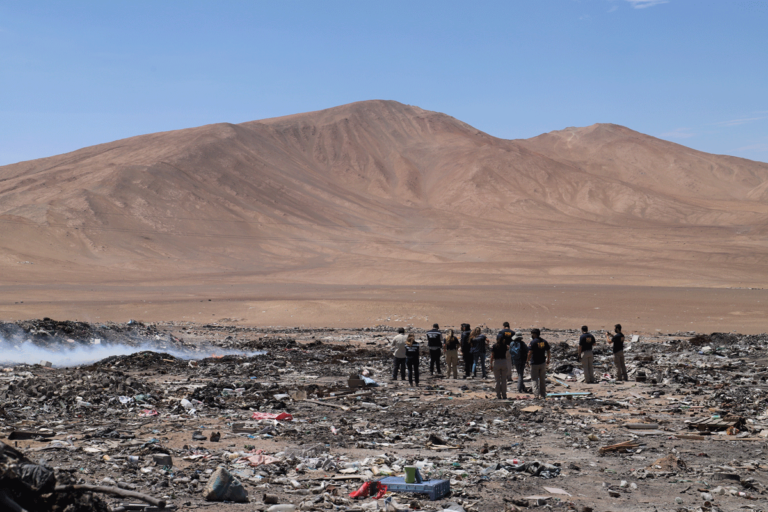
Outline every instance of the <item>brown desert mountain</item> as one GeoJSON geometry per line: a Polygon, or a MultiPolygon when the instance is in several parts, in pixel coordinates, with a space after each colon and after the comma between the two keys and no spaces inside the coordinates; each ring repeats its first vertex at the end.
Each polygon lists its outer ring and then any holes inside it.
{"type": "Polygon", "coordinates": [[[497,139],[451,117],[390,101],[366,101],[320,111],[240,124],[221,124],[135,137],[83,149],[67,154],[0,167],[0,271],[13,290],[40,290],[52,285],[79,290],[108,283],[123,290],[183,283],[204,286],[253,284],[253,299],[299,297],[314,287],[367,287],[372,295],[385,288],[421,286],[471,289],[486,286],[613,285],[692,288],[763,287],[768,283],[768,164],[704,153],[608,123],[567,129],[524,140],[497,139]]]}

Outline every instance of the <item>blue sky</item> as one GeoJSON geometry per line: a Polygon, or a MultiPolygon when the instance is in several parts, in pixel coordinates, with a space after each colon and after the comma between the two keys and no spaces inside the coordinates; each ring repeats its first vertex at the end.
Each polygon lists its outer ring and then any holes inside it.
{"type": "Polygon", "coordinates": [[[499,138],[525,138],[566,127],[611,122],[705,151],[768,162],[768,1],[645,0],[449,1],[231,1],[31,2],[6,0],[0,4],[0,165],[57,154],[134,135],[221,122],[239,122],[309,111],[367,99],[389,99],[447,113],[499,138]]]}

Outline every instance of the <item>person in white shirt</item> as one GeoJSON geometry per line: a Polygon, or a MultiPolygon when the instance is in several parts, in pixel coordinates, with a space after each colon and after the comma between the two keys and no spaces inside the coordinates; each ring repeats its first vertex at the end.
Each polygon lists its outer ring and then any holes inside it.
{"type": "Polygon", "coordinates": [[[400,327],[398,330],[398,335],[393,339],[394,357],[394,367],[392,380],[397,381],[398,368],[400,370],[401,380],[406,380],[406,343],[407,339],[404,328],[400,327]]]}

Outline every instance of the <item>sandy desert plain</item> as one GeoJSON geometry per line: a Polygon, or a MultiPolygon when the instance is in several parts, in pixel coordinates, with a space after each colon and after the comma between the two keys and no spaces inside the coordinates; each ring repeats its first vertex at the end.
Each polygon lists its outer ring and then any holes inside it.
{"type": "Polygon", "coordinates": [[[43,316],[94,321],[138,319],[238,322],[244,325],[366,326],[380,324],[482,323],[569,328],[586,323],[603,327],[620,321],[632,332],[716,331],[765,332],[768,210],[768,164],[700,152],[610,124],[565,129],[525,140],[499,140],[451,117],[390,101],[367,101],[320,111],[235,125],[221,124],[134,137],[57,156],[0,167],[0,315],[8,321],[43,316]]]}
{"type": "MultiPolygon", "coordinates": [[[[566,129],[523,140],[500,140],[449,116],[392,101],[375,100],[279,118],[142,135],[47,158],[0,167],[0,320],[7,354],[30,340],[58,358],[69,342],[89,351],[96,339],[143,351],[85,366],[5,364],[0,385],[2,436],[21,430],[35,433],[14,444],[31,460],[55,467],[57,482],[114,484],[161,498],[178,509],[268,510],[265,493],[305,510],[376,510],[385,501],[348,499],[360,481],[419,462],[427,474],[451,480],[452,496],[435,502],[393,494],[400,507],[475,511],[555,508],[561,510],[766,510],[768,359],[764,358],[768,277],[768,163],[704,153],[611,124],[566,129]],[[504,320],[523,332],[538,326],[556,346],[552,390],[588,394],[537,402],[523,392],[497,402],[490,381],[429,376],[423,363],[420,389],[391,381],[390,341],[397,327],[457,326],[463,322],[498,329],[504,320]],[[630,382],[615,383],[608,351],[598,353],[602,383],[585,385],[575,358],[576,330],[585,323],[601,337],[616,322],[641,338],[629,348],[630,382]],[[249,492],[249,504],[205,502],[202,488],[218,465],[233,471],[249,492]],[[563,470],[554,480],[517,472],[513,459],[544,462],[563,470]],[[347,394],[347,377],[364,371],[381,386],[347,394]],[[734,431],[697,429],[697,421],[716,416],[734,421],[734,431]],[[291,412],[294,422],[250,422],[253,412],[291,412]],[[253,454],[274,456],[278,461],[254,465],[253,454]],[[631,447],[602,453],[599,448],[626,441],[631,447]],[[159,452],[174,457],[169,469],[154,459],[159,452]],[[247,432],[237,432],[236,422],[252,424],[247,432]],[[193,431],[201,431],[207,440],[193,442],[193,431]],[[625,427],[640,422],[649,434],[625,427]],[[208,441],[213,431],[223,434],[220,442],[208,441]]],[[[29,502],[41,510],[108,510],[70,488],[57,500],[29,502]]],[[[114,511],[126,500],[104,497],[114,511]]],[[[2,476],[15,458],[6,454],[2,476]]]]}

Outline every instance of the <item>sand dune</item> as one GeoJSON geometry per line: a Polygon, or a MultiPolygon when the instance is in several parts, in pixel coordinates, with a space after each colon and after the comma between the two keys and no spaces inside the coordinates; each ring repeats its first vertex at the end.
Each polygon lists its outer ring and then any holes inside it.
{"type": "Polygon", "coordinates": [[[525,140],[499,140],[449,116],[390,101],[367,101],[315,112],[239,124],[221,124],[134,137],[57,156],[0,167],[0,267],[5,285],[27,291],[53,282],[81,290],[107,283],[140,295],[141,287],[160,283],[208,286],[213,282],[272,284],[272,298],[281,299],[281,284],[303,284],[308,291],[319,286],[384,286],[611,285],[672,287],[765,287],[768,282],[768,247],[765,242],[768,213],[768,164],[700,152],[608,123],[562,130],[525,140]]]}

